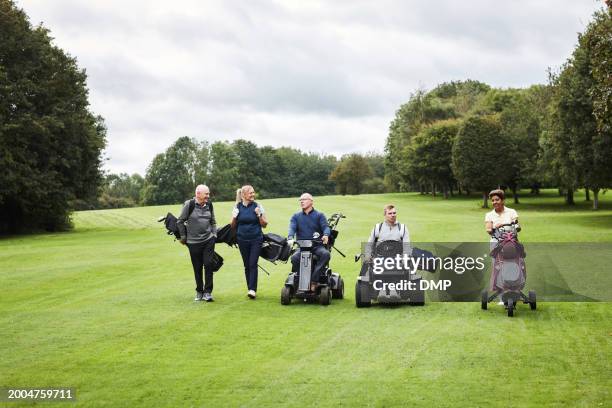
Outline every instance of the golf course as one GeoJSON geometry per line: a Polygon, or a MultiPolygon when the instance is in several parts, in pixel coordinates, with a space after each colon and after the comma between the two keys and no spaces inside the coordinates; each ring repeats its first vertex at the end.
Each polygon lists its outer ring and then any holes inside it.
{"type": "MultiPolygon", "coordinates": [[[[0,240],[0,332],[0,386],[30,388],[73,387],[77,406],[259,407],[264,406],[393,406],[466,407],[549,406],[590,407],[611,406],[612,305],[610,301],[610,279],[597,261],[578,251],[570,257],[577,263],[561,273],[569,288],[584,293],[592,290],[598,302],[540,301],[535,312],[522,304],[513,318],[507,317],[502,306],[492,304],[483,312],[478,302],[428,302],[422,307],[409,306],[356,308],[353,289],[360,265],[352,259],[376,222],[381,222],[383,205],[393,202],[398,210],[398,220],[408,225],[412,242],[487,242],[480,197],[455,196],[448,200],[411,193],[315,197],[315,208],[329,216],[338,211],[347,216],[339,223],[337,246],[347,257],[332,252],[331,267],[346,279],[345,300],[334,299],[328,307],[297,302],[282,307],[278,296],[291,266],[260,261],[270,276],[260,271],[257,300],[248,300],[242,263],[238,250],[221,243],[215,248],[226,260],[221,270],[215,273],[214,302],[194,302],[194,280],[187,249],[167,235],[156,219],[169,211],[177,215],[182,205],[75,212],[72,232],[5,237],[0,240]]],[[[566,206],[555,190],[545,190],[537,197],[524,192],[520,204],[505,203],[518,211],[523,229],[520,238],[525,243],[558,243],[570,248],[573,243],[612,244],[612,195],[602,194],[599,211],[592,211],[582,195],[576,194],[576,206],[566,206]]],[[[289,217],[298,210],[297,198],[258,200],[265,207],[270,223],[266,231],[286,235],[289,217]]],[[[228,223],[233,202],[214,202],[219,227],[228,223]]],[[[538,276],[527,260],[528,278],[538,276]]],[[[30,403],[2,402],[11,407],[30,403]]]]}

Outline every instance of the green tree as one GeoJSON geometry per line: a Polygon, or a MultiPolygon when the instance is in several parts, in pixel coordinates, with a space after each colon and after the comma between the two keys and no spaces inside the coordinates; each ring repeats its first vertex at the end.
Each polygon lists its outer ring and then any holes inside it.
{"type": "Polygon", "coordinates": [[[584,75],[593,78],[588,92],[593,105],[593,114],[596,125],[596,131],[592,136],[590,148],[592,152],[592,159],[584,165],[588,168],[585,172],[585,187],[592,189],[594,194],[593,209],[598,209],[598,194],[601,189],[612,187],[612,10],[611,3],[607,2],[607,8],[596,12],[593,20],[587,28],[583,36],[579,37],[579,48],[583,48],[587,61],[576,60],[587,66],[579,71],[584,75]]]}
{"type": "Polygon", "coordinates": [[[460,125],[460,121],[456,120],[447,120],[433,123],[433,124],[423,128],[413,139],[411,143],[406,150],[406,172],[411,174],[415,177],[422,183],[431,186],[432,193],[435,198],[436,188],[439,187],[444,193],[444,197],[447,198],[450,191],[452,193],[453,186],[456,182],[453,173],[451,165],[452,161],[452,147],[460,125]]]}
{"type": "Polygon", "coordinates": [[[536,117],[539,128],[537,154],[534,161],[525,164],[522,171],[523,185],[530,186],[532,194],[539,194],[540,186],[559,186],[554,182],[555,178],[551,168],[551,162],[548,132],[553,93],[554,93],[553,87],[549,85],[533,85],[527,89],[525,94],[532,114],[536,117]]]}
{"type": "Polygon", "coordinates": [[[594,96],[599,97],[601,92],[610,91],[610,78],[600,78],[601,67],[610,63],[598,59],[609,54],[601,50],[610,47],[611,29],[610,10],[597,12],[584,34],[579,34],[577,47],[558,75],[552,76],[552,83],[555,90],[549,132],[549,145],[552,152],[553,168],[567,194],[566,200],[568,204],[573,204],[573,191],[580,186],[593,190],[594,194],[593,208],[597,209],[599,191],[612,185],[612,137],[610,129],[606,124],[605,105],[599,98],[594,104],[594,96]],[[593,75],[598,71],[598,76],[593,75]]]}
{"type": "Polygon", "coordinates": [[[278,153],[278,150],[270,146],[264,146],[259,149],[261,167],[260,180],[260,185],[255,187],[259,189],[259,197],[272,198],[285,196],[285,194],[290,195],[285,192],[286,185],[285,175],[286,171],[283,161],[278,153]]]}
{"type": "Polygon", "coordinates": [[[276,148],[276,154],[280,161],[279,167],[283,171],[275,176],[281,180],[282,190],[278,193],[282,196],[298,196],[304,192],[308,192],[314,195],[325,195],[334,193],[335,183],[328,179],[330,174],[336,166],[337,160],[333,155],[323,156],[312,153],[305,153],[295,149],[287,147],[276,148]]]}
{"type": "Polygon", "coordinates": [[[210,153],[211,167],[209,181],[210,179],[209,187],[211,191],[211,195],[217,200],[234,200],[236,189],[241,186],[239,175],[239,163],[240,159],[234,150],[233,145],[227,142],[218,141],[211,145],[210,153]]]}
{"type": "Polygon", "coordinates": [[[504,183],[512,190],[515,203],[519,203],[518,190],[520,186],[533,186],[538,184],[537,163],[539,148],[539,138],[541,131],[541,126],[536,104],[540,102],[540,98],[536,98],[528,90],[522,90],[517,93],[511,93],[502,106],[500,115],[501,137],[511,142],[512,149],[506,153],[512,157],[511,164],[507,171],[504,183]]]}
{"type": "Polygon", "coordinates": [[[379,178],[383,179],[385,175],[385,171],[384,162],[385,158],[382,154],[374,152],[369,152],[364,156],[373,173],[373,177],[379,178]]]}
{"type": "Polygon", "coordinates": [[[195,156],[194,175],[194,181],[196,185],[199,184],[206,183],[209,178],[211,169],[210,146],[208,142],[204,141],[196,142],[194,141],[197,145],[195,156]]]}
{"type": "Polygon", "coordinates": [[[394,118],[390,125],[389,134],[386,141],[385,148],[385,184],[393,191],[406,191],[410,189],[410,180],[402,176],[403,149],[409,144],[412,137],[418,133],[423,119],[423,108],[426,91],[420,90],[410,96],[409,101],[401,106],[396,113],[394,118]]]}
{"type": "Polygon", "coordinates": [[[99,198],[97,208],[114,208],[133,207],[140,204],[140,199],[141,191],[144,185],[144,178],[135,172],[131,176],[125,173],[119,174],[110,174],[106,175],[102,188],[102,192],[99,198]]]}
{"type": "Polygon", "coordinates": [[[349,194],[361,194],[364,190],[364,183],[373,174],[366,158],[356,153],[343,156],[341,160],[329,176],[330,180],[335,181],[337,193],[344,195],[349,194]]]}
{"type": "Polygon", "coordinates": [[[205,182],[209,163],[200,161],[209,158],[207,143],[198,143],[195,139],[185,136],[178,139],[163,153],[157,155],[147,169],[142,196],[142,201],[146,204],[171,204],[180,202],[192,196],[196,185],[205,182]],[[196,179],[196,175],[202,178],[196,179]]]}
{"type": "Polygon", "coordinates": [[[372,172],[372,177],[369,178],[363,181],[363,192],[371,194],[380,194],[387,191],[384,180],[385,176],[385,159],[384,155],[374,152],[369,152],[364,156],[372,172]]]}
{"type": "Polygon", "coordinates": [[[431,91],[432,96],[443,100],[452,106],[456,117],[463,117],[473,113],[474,108],[484,96],[491,89],[489,85],[478,81],[468,79],[464,81],[456,81],[446,82],[439,85],[431,91]]]}
{"type": "Polygon", "coordinates": [[[593,22],[589,26],[584,36],[584,41],[587,47],[591,49],[590,56],[592,71],[594,82],[591,90],[592,94],[594,114],[597,122],[598,130],[602,135],[609,135],[612,128],[612,19],[612,1],[607,1],[607,9],[602,10],[595,13],[593,22]]]}
{"type": "Polygon", "coordinates": [[[281,147],[274,150],[274,156],[271,156],[271,153],[268,154],[268,161],[272,157],[277,158],[277,168],[279,172],[275,173],[271,173],[277,180],[275,194],[280,197],[285,196],[298,196],[303,192],[300,186],[304,176],[304,155],[298,150],[287,147],[281,147]]]}
{"type": "Polygon", "coordinates": [[[539,139],[541,132],[541,124],[544,114],[541,104],[545,106],[547,102],[544,98],[546,94],[545,90],[540,85],[526,89],[500,89],[496,88],[490,89],[478,100],[471,110],[473,115],[482,115],[499,114],[501,129],[499,136],[511,142],[512,148],[504,152],[507,156],[512,158],[510,167],[506,169],[505,178],[502,183],[512,190],[515,203],[519,202],[518,191],[521,186],[530,186],[536,192],[540,183],[541,176],[538,172],[538,159],[540,151],[539,139]]]}
{"type": "Polygon", "coordinates": [[[59,230],[70,226],[69,215],[72,208],[94,205],[103,176],[101,167],[106,131],[102,118],[90,113],[85,71],[78,67],[76,60],[54,45],[47,29],[41,26],[32,27],[25,13],[16,7],[13,1],[0,0],[0,169],[0,231],[13,233],[30,229],[59,230]]]}
{"type": "Polygon", "coordinates": [[[506,174],[512,163],[512,157],[506,153],[512,149],[511,141],[500,136],[502,130],[499,115],[472,116],[464,120],[459,129],[452,148],[452,166],[455,176],[461,185],[483,193],[483,208],[488,208],[488,191],[501,185],[506,178],[506,174]]]}
{"type": "Polygon", "coordinates": [[[513,88],[505,89],[493,88],[488,90],[477,102],[471,110],[471,115],[484,115],[497,113],[501,112],[509,106],[513,104],[520,95],[523,90],[513,88]]]}
{"type": "Polygon", "coordinates": [[[390,191],[406,191],[420,188],[418,177],[406,171],[411,166],[406,166],[408,148],[412,138],[417,135],[423,126],[429,125],[437,121],[463,117],[472,111],[486,92],[491,88],[487,85],[478,81],[468,80],[466,81],[457,81],[441,84],[428,93],[423,90],[418,91],[411,95],[409,101],[401,106],[391,124],[385,147],[385,183],[390,191]]]}
{"type": "Polygon", "coordinates": [[[238,182],[241,186],[247,184],[255,186],[261,186],[264,172],[260,150],[255,144],[249,141],[241,139],[237,139],[232,144],[232,149],[237,157],[237,168],[238,182]]]}
{"type": "Polygon", "coordinates": [[[335,185],[333,181],[329,180],[329,176],[336,166],[338,161],[334,155],[321,155],[313,153],[308,153],[303,156],[303,161],[305,170],[302,174],[302,180],[299,186],[303,186],[305,191],[315,195],[326,195],[333,194],[335,190],[335,185]]]}

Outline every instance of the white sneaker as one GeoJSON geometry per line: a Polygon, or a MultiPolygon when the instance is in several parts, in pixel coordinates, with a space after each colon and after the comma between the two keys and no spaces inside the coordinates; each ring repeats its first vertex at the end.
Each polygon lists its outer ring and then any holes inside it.
{"type": "Polygon", "coordinates": [[[248,293],[248,297],[252,299],[255,299],[256,297],[256,292],[253,290],[249,290],[248,293]]]}

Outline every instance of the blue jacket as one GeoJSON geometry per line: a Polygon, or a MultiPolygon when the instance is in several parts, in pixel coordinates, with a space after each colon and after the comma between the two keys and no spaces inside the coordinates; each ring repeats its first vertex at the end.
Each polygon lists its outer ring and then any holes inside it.
{"type": "Polygon", "coordinates": [[[320,240],[321,235],[330,236],[331,232],[324,214],[317,211],[313,208],[311,212],[307,214],[303,211],[298,212],[293,215],[290,221],[288,235],[289,239],[290,238],[297,234],[297,240],[310,240],[315,239],[320,240]]]}

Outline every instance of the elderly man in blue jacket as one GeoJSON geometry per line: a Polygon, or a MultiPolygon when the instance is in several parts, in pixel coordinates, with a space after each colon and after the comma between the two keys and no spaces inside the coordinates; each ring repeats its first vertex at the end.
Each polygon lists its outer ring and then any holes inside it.
{"type": "MultiPolygon", "coordinates": [[[[330,252],[324,247],[328,242],[331,232],[324,214],[315,210],[313,206],[313,199],[312,195],[308,193],[303,193],[299,200],[302,211],[295,213],[291,218],[289,226],[288,239],[293,240],[295,236],[299,240],[313,240],[313,245],[312,252],[317,258],[311,278],[311,283],[310,287],[311,291],[315,291],[321,273],[330,258],[330,252]]],[[[299,271],[300,255],[299,249],[291,258],[293,271],[299,271]]]]}

